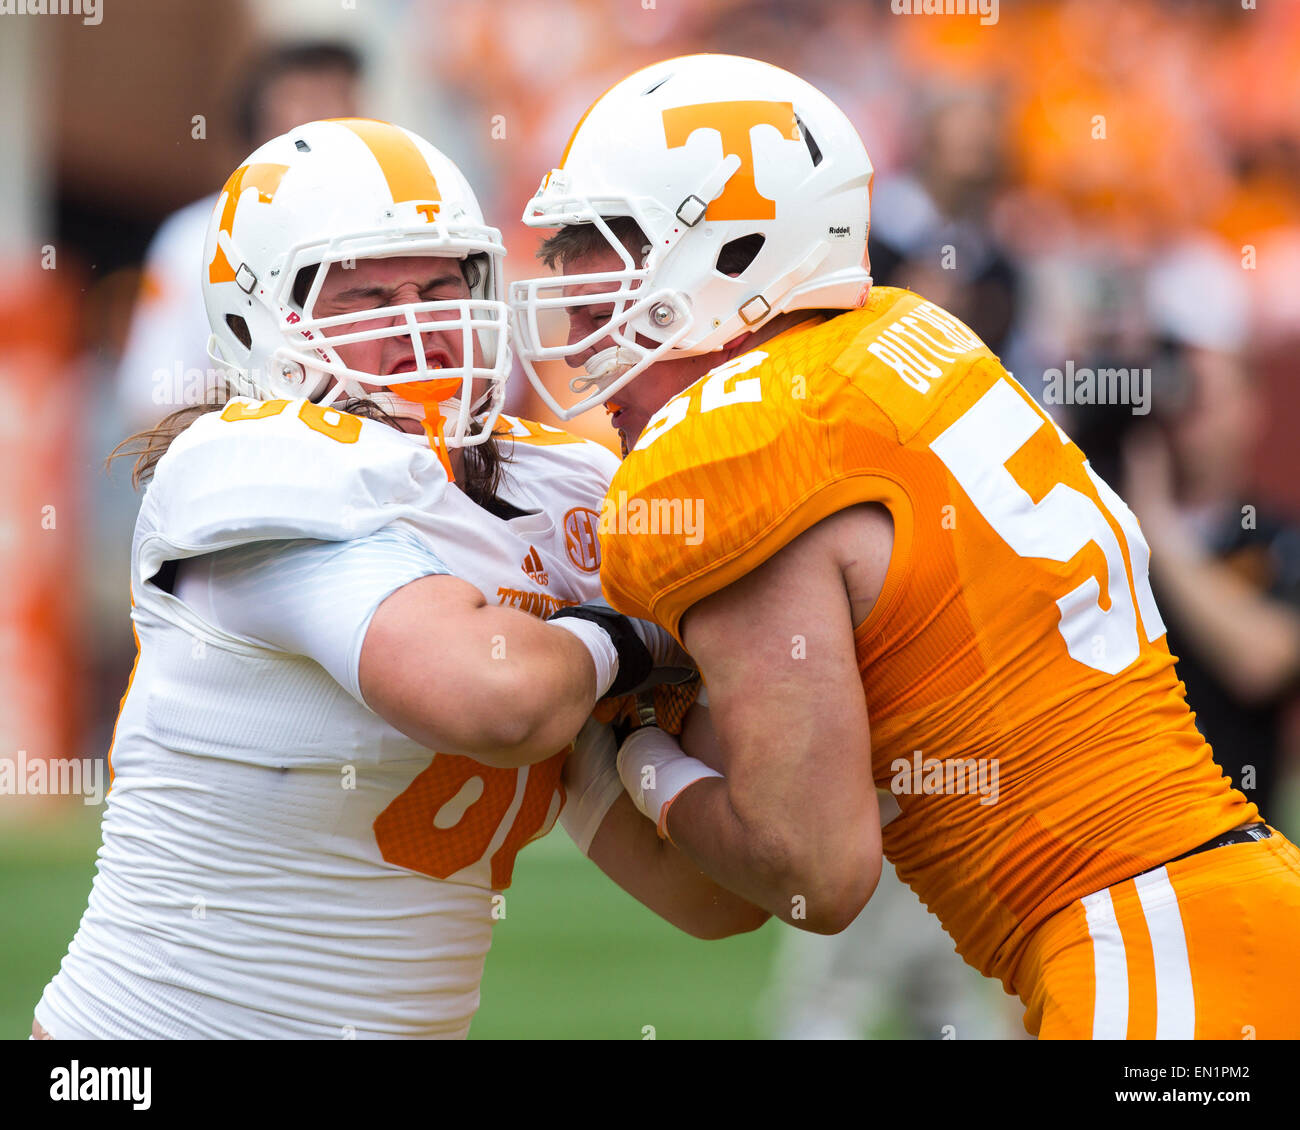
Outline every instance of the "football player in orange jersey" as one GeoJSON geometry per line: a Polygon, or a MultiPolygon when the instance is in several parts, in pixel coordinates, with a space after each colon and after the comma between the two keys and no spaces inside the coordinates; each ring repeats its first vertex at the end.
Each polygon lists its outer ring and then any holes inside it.
{"type": "MultiPolygon", "coordinates": [[[[619,613],[655,621],[678,637],[700,665],[722,779],[655,728],[636,731],[619,750],[619,771],[642,811],[713,879],[798,927],[832,934],[850,923],[873,893],[883,852],[942,922],[966,960],[1022,998],[1029,1032],[1050,1037],[1272,1037],[1300,1035],[1300,987],[1288,967],[1300,926],[1300,855],[1223,776],[1193,722],[1148,582],[1148,549],[1133,514],[968,327],[910,291],[871,287],[866,260],[871,164],[854,127],[829,99],[798,77],[756,60],[701,54],[639,70],[594,102],[523,215],[529,226],[557,229],[540,253],[559,274],[512,285],[517,347],[540,396],[565,419],[605,402],[630,451],[611,485],[601,523],[605,607],[585,613],[603,624],[619,613]],[[539,363],[561,360],[586,372],[569,383],[579,401],[561,405],[542,382],[539,363]],[[892,792],[901,811],[882,828],[876,788],[892,792]]],[[[707,725],[693,713],[681,743],[707,725]]]]}

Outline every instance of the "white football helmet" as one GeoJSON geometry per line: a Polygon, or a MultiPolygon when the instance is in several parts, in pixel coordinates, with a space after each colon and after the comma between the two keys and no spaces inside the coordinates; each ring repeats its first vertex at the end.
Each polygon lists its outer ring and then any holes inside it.
{"type": "Polygon", "coordinates": [[[786,311],[817,308],[850,309],[864,304],[871,283],[866,256],[872,170],[864,145],[842,110],[809,83],[773,65],[743,57],[703,54],[670,59],[636,72],[599,97],[580,121],[559,164],[545,178],[523,214],[523,223],[540,229],[591,223],[617,256],[623,268],[596,273],[564,274],[515,282],[509,288],[514,344],[528,378],[551,409],[566,420],[602,403],[659,359],[710,353],[786,311]],[[537,363],[574,358],[608,337],[614,343],[585,362],[587,375],[570,380],[570,390],[585,397],[569,406],[559,404],[538,374],[537,363]],[[595,305],[614,308],[610,320],[578,341],[568,342],[562,310],[595,305]],[[636,257],[617,239],[606,221],[632,217],[647,239],[636,257]]]}
{"type": "Polygon", "coordinates": [[[388,123],[365,119],[339,119],[306,123],[260,146],[230,177],[216,203],[205,241],[202,287],[212,335],[208,350],[238,394],[258,399],[305,397],[326,405],[345,395],[374,401],[392,415],[420,419],[435,415],[448,447],[485,442],[503,404],[511,364],[501,266],[505,251],[499,231],[486,226],[472,190],[453,162],[417,134],[388,123]],[[476,258],[469,270],[470,298],[409,303],[320,318],[313,311],[328,265],[378,257],[422,255],[476,258]],[[410,337],[416,369],[389,379],[349,368],[339,357],[338,346],[396,336],[410,337]],[[463,366],[447,370],[429,366],[422,332],[461,333],[463,366]],[[378,321],[389,324],[328,336],[322,331],[378,321]],[[388,393],[365,392],[360,382],[388,387],[388,393]]]}

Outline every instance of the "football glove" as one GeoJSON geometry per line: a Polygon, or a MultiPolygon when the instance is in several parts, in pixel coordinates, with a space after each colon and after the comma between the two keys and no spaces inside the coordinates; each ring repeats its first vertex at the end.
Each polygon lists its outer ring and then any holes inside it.
{"type": "Polygon", "coordinates": [[[618,672],[602,698],[635,694],[658,685],[680,683],[694,675],[697,667],[667,630],[651,622],[625,616],[598,599],[556,610],[548,619],[578,618],[597,625],[609,638],[618,656],[618,672]]]}

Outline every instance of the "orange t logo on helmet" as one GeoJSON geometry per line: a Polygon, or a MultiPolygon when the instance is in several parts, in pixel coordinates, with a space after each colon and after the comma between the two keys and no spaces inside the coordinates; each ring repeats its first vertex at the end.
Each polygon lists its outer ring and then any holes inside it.
{"type": "Polygon", "coordinates": [[[394,204],[409,201],[429,201],[429,204],[418,204],[416,208],[428,222],[433,222],[440,206],[441,196],[436,179],[426,159],[404,131],[389,123],[370,119],[331,119],[350,130],[368,147],[385,176],[394,204]]]}
{"type": "MultiPolygon", "coordinates": [[[[259,203],[270,203],[288,169],[287,165],[265,163],[240,166],[230,177],[223,188],[226,198],[221,214],[220,231],[233,239],[233,222],[237,206],[243,192],[249,188],[257,188],[259,203]]],[[[211,284],[234,281],[236,274],[219,242],[208,270],[208,277],[211,284]]]]}
{"type": "Polygon", "coordinates": [[[792,102],[732,101],[689,105],[669,108],[662,111],[667,147],[674,148],[685,146],[693,132],[702,129],[715,130],[719,133],[724,156],[734,154],[740,158],[740,167],[728,181],[722,193],[708,204],[708,218],[713,221],[774,219],[776,214],[774,201],[758,193],[755,182],[751,130],[758,125],[773,125],[784,138],[798,141],[800,136],[792,102]]]}

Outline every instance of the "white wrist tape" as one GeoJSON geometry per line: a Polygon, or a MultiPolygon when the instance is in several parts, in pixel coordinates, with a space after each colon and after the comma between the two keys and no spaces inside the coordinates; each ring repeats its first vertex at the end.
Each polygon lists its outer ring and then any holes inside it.
{"type": "Polygon", "coordinates": [[[673,737],[657,727],[644,727],[633,732],[624,742],[617,755],[618,772],[622,782],[639,811],[655,823],[661,837],[667,837],[664,821],[668,807],[685,788],[701,779],[724,776],[700,761],[685,754],[673,737]]]}
{"type": "Polygon", "coordinates": [[[597,624],[590,620],[567,616],[548,621],[551,625],[569,632],[578,638],[588,649],[596,668],[596,699],[602,698],[617,677],[619,666],[618,652],[608,634],[597,624]]]}
{"type": "Polygon", "coordinates": [[[573,749],[565,763],[563,776],[566,798],[559,820],[569,836],[584,854],[589,854],[591,842],[608,812],[624,790],[616,769],[616,740],[609,725],[589,719],[574,741],[573,749]]]}

